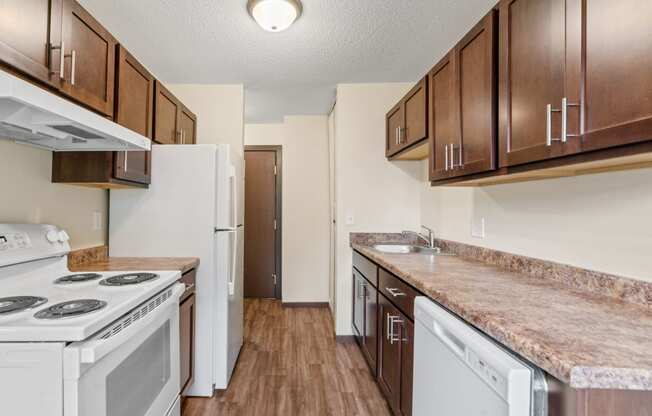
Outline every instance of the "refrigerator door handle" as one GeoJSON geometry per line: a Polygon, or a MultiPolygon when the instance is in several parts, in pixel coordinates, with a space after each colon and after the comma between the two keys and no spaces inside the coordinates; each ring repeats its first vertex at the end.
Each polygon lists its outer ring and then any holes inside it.
{"type": "Polygon", "coordinates": [[[238,241],[238,233],[234,231],[233,236],[233,244],[231,252],[231,266],[229,279],[228,284],[228,292],[229,296],[233,296],[235,292],[235,279],[237,263],[238,241]]]}
{"type": "Polygon", "coordinates": [[[236,175],[235,168],[231,165],[231,173],[229,179],[231,183],[232,214],[231,223],[231,227],[237,227],[238,217],[238,200],[237,202],[238,195],[236,175]]]}
{"type": "Polygon", "coordinates": [[[217,227],[213,229],[215,233],[220,232],[233,232],[237,231],[237,228],[230,227],[226,228],[217,228],[217,227]]]}

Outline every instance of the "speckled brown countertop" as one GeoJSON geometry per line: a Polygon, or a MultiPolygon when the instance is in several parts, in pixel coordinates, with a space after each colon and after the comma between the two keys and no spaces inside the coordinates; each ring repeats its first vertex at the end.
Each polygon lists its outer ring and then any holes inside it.
{"type": "Polygon", "coordinates": [[[427,256],[416,254],[384,254],[370,247],[369,242],[352,238],[351,246],[355,249],[412,285],[488,335],[557,378],[575,388],[598,388],[644,390],[652,390],[652,308],[575,288],[554,279],[543,279],[493,266],[481,261],[455,256],[427,256]]]}
{"type": "Polygon", "coordinates": [[[71,271],[77,272],[98,271],[129,271],[146,270],[150,271],[163,270],[179,270],[182,274],[195,268],[199,265],[199,258],[180,258],[158,257],[145,258],[129,257],[109,257],[103,260],[91,261],[83,264],[71,265],[71,271]]]}

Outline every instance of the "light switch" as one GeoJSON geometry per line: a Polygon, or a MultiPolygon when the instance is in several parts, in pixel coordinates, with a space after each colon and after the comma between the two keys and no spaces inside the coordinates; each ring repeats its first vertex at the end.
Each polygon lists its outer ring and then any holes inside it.
{"type": "Polygon", "coordinates": [[[346,216],[345,221],[346,225],[354,225],[355,223],[355,218],[353,213],[350,212],[346,214],[346,216]]]}

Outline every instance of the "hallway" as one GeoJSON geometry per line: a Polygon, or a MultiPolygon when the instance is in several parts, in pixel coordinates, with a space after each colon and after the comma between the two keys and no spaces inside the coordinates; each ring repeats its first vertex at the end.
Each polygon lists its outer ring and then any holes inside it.
{"type": "Polygon", "coordinates": [[[280,302],[275,300],[245,299],[245,340],[235,372],[228,391],[217,393],[212,399],[189,398],[184,406],[184,416],[241,415],[272,416],[340,415],[370,415],[377,416],[390,415],[390,410],[377,387],[355,342],[335,342],[331,315],[327,308],[283,308],[280,302]]]}

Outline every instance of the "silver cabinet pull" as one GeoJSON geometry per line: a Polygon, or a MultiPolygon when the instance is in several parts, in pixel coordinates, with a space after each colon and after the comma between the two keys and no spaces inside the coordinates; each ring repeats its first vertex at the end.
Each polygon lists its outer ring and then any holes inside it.
{"type": "Polygon", "coordinates": [[[399,290],[400,289],[394,288],[389,288],[385,287],[386,291],[388,292],[394,297],[406,296],[407,295],[399,290]]]}
{"type": "Polygon", "coordinates": [[[546,143],[548,147],[552,146],[552,141],[561,141],[561,138],[552,138],[552,113],[561,111],[558,109],[553,109],[551,104],[548,104],[546,110],[546,143]]]}
{"type": "MultiPolygon", "coordinates": [[[[58,73],[61,80],[65,79],[64,73],[65,67],[65,42],[62,41],[60,45],[58,46],[50,45],[50,57],[51,55],[51,51],[55,50],[59,50],[60,52],[60,56],[59,69],[58,73]]],[[[51,76],[52,75],[57,73],[57,71],[50,71],[51,76]]]]}
{"type": "Polygon", "coordinates": [[[391,319],[391,315],[387,314],[386,317],[386,326],[387,330],[386,339],[390,341],[393,336],[392,331],[392,328],[390,324],[391,319]]]}
{"type": "Polygon", "coordinates": [[[388,320],[390,329],[389,334],[390,334],[389,338],[390,344],[394,344],[394,342],[398,342],[401,341],[401,337],[399,335],[398,338],[394,332],[394,325],[398,323],[399,324],[403,324],[403,320],[398,316],[388,315],[388,320]]]}
{"type": "Polygon", "coordinates": [[[449,169],[449,160],[448,145],[445,145],[445,171],[448,171],[449,169]]]}
{"type": "Polygon", "coordinates": [[[568,134],[568,107],[577,107],[581,106],[577,103],[568,103],[567,97],[562,98],[562,127],[561,142],[566,143],[568,137],[579,137],[579,134],[568,134]]]}
{"type": "Polygon", "coordinates": [[[124,154],[124,171],[127,172],[128,170],[128,153],[125,149],[124,154]]]}
{"type": "Polygon", "coordinates": [[[76,82],[76,50],[72,50],[70,55],[71,59],[71,75],[70,84],[74,86],[76,82]]]}
{"type": "Polygon", "coordinates": [[[185,144],[185,139],[184,130],[181,130],[180,132],[180,136],[181,144],[185,144]]]}
{"type": "Polygon", "coordinates": [[[459,167],[463,167],[464,166],[463,159],[463,146],[461,142],[460,141],[459,148],[459,167]]]}

